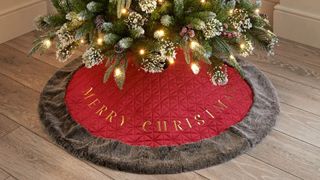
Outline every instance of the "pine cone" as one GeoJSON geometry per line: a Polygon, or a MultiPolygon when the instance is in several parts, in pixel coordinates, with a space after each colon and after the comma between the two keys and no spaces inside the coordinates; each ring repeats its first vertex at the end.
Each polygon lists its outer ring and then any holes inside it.
{"type": "Polygon", "coordinates": [[[96,27],[98,31],[102,31],[103,29],[103,25],[105,22],[104,17],[102,15],[98,15],[95,20],[94,22],[95,22],[96,27]]]}

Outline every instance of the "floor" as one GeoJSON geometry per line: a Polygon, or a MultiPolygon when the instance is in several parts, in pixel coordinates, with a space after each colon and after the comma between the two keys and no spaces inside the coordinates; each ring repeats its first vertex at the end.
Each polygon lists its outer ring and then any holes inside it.
{"type": "Polygon", "coordinates": [[[268,137],[260,144],[249,152],[233,160],[221,165],[197,171],[175,175],[160,175],[156,176],[131,174],[112,170],[96,166],[88,162],[80,160],[70,155],[52,142],[42,129],[37,112],[37,105],[39,98],[39,93],[48,79],[56,70],[65,65],[55,60],[55,53],[51,50],[48,54],[41,56],[26,57],[27,53],[30,49],[35,33],[32,32],[0,45],[0,179],[121,179],[138,180],[149,179],[153,180],[166,179],[182,179],[186,180],[209,179],[235,179],[239,180],[260,179],[320,179],[320,50],[285,40],[282,40],[277,50],[277,55],[273,57],[268,57],[259,53],[247,59],[261,69],[273,81],[281,100],[281,113],[277,125],[268,137]]]}

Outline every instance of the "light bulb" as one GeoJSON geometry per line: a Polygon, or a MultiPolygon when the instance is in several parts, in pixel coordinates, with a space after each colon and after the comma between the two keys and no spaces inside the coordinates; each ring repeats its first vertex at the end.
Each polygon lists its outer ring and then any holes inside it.
{"type": "Polygon", "coordinates": [[[255,12],[258,16],[260,13],[260,9],[258,7],[256,10],[255,8],[255,12]]]}
{"type": "Polygon", "coordinates": [[[122,73],[120,69],[118,68],[116,68],[114,72],[115,77],[119,77],[122,73]]]}
{"type": "Polygon", "coordinates": [[[52,45],[51,40],[47,39],[45,39],[44,41],[43,39],[43,44],[45,47],[45,48],[49,49],[51,46],[52,45]]]}
{"type": "Polygon", "coordinates": [[[139,53],[140,55],[144,55],[145,54],[145,50],[144,49],[140,49],[139,53]]]}
{"type": "Polygon", "coordinates": [[[80,41],[81,44],[84,44],[85,42],[84,38],[83,40],[82,38],[80,41]]]}
{"type": "Polygon", "coordinates": [[[174,64],[175,63],[174,58],[170,57],[169,56],[168,61],[170,64],[174,64]]]}
{"type": "Polygon", "coordinates": [[[164,30],[159,30],[158,33],[162,36],[164,36],[165,33],[164,30]]]}
{"type": "Polygon", "coordinates": [[[200,70],[200,68],[198,64],[194,63],[192,63],[191,66],[191,68],[194,74],[199,74],[200,70]]]}
{"type": "Polygon", "coordinates": [[[229,11],[229,15],[232,15],[234,13],[234,9],[230,9],[229,11]]]}
{"type": "Polygon", "coordinates": [[[165,36],[165,31],[161,29],[156,31],[155,30],[154,37],[158,39],[159,39],[165,36]]]}
{"type": "Polygon", "coordinates": [[[241,45],[240,43],[240,48],[243,49],[247,48],[246,47],[246,46],[243,42],[241,45]]]}
{"type": "Polygon", "coordinates": [[[190,46],[191,49],[195,49],[199,44],[199,43],[195,41],[191,41],[190,46]]]}
{"type": "Polygon", "coordinates": [[[121,10],[122,15],[123,14],[127,14],[128,10],[124,8],[122,9],[121,10]]]}
{"type": "Polygon", "coordinates": [[[98,38],[97,40],[97,44],[100,45],[104,44],[103,43],[103,39],[102,38],[98,38]]]}
{"type": "Polygon", "coordinates": [[[200,0],[201,3],[205,3],[207,1],[205,0],[200,0]]]}

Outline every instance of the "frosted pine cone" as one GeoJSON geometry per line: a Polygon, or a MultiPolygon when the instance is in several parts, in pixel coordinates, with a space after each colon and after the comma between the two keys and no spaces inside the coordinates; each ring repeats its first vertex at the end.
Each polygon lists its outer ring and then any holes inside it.
{"type": "Polygon", "coordinates": [[[68,46],[74,43],[75,41],[75,37],[71,34],[67,30],[66,26],[62,26],[56,33],[59,44],[58,45],[63,48],[68,46]]]}
{"type": "Polygon", "coordinates": [[[160,55],[160,54],[155,53],[147,56],[146,58],[142,59],[142,61],[141,65],[142,69],[146,72],[153,73],[158,73],[163,72],[166,68],[167,64],[166,59],[165,57],[160,55]]]}
{"type": "Polygon", "coordinates": [[[216,36],[220,36],[223,30],[223,26],[222,24],[219,20],[215,19],[211,19],[207,21],[205,26],[202,30],[205,38],[208,39],[212,38],[216,36]]]}
{"type": "Polygon", "coordinates": [[[223,86],[227,84],[228,82],[228,77],[227,70],[225,66],[226,65],[221,65],[223,66],[219,66],[215,68],[215,72],[213,74],[211,78],[211,80],[213,84],[213,85],[218,86],[223,86]]]}
{"type": "Polygon", "coordinates": [[[56,52],[56,58],[61,62],[66,62],[72,55],[74,47],[73,45],[67,45],[69,46],[62,47],[58,47],[58,50],[56,52]]]}
{"type": "Polygon", "coordinates": [[[98,31],[102,31],[104,26],[103,26],[105,22],[104,17],[102,15],[98,15],[95,20],[94,22],[95,22],[96,27],[98,31]]]}
{"type": "Polygon", "coordinates": [[[128,27],[131,29],[135,29],[139,27],[142,27],[145,23],[146,19],[140,14],[136,12],[130,12],[126,20],[124,21],[126,22],[128,27]]]}
{"type": "Polygon", "coordinates": [[[98,65],[103,62],[104,57],[101,53],[101,50],[97,49],[93,47],[92,47],[88,49],[87,49],[85,53],[84,53],[82,57],[82,61],[85,65],[87,68],[91,68],[96,65],[98,65]]]}
{"type": "Polygon", "coordinates": [[[149,14],[150,13],[152,13],[157,7],[157,0],[139,0],[139,4],[142,11],[149,14]]]}
{"type": "Polygon", "coordinates": [[[160,51],[161,56],[163,56],[167,58],[168,59],[176,59],[176,47],[174,43],[170,41],[162,41],[159,49],[160,51]]]}
{"type": "Polygon", "coordinates": [[[247,39],[246,37],[245,40],[244,44],[241,45],[240,50],[240,55],[244,57],[246,57],[253,54],[254,48],[252,41],[247,39]]]}

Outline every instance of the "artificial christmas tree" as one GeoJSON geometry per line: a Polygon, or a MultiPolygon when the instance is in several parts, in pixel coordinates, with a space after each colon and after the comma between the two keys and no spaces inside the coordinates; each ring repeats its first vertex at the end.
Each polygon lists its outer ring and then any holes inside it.
{"type": "MultiPolygon", "coordinates": [[[[278,40],[272,32],[267,19],[259,14],[260,3],[254,4],[247,0],[145,0],[138,0],[134,1],[128,0],[97,0],[93,1],[87,0],[80,1],[70,0],[52,0],[59,13],[38,18],[36,22],[38,29],[45,32],[35,43],[32,53],[38,50],[43,51],[49,47],[50,41],[57,40],[57,58],[62,61],[66,61],[72,54],[75,49],[85,44],[89,46],[83,57],[84,64],[89,68],[102,63],[102,59],[106,59],[107,67],[105,81],[109,78],[110,72],[120,72],[124,75],[129,55],[134,56],[137,66],[148,72],[157,73],[162,72],[176,60],[176,49],[180,47],[184,51],[186,63],[198,69],[199,61],[205,62],[209,66],[208,71],[212,79],[217,78],[215,70],[220,69],[224,61],[241,71],[239,66],[234,56],[239,55],[245,57],[252,54],[255,46],[267,50],[269,54],[273,54],[273,50],[278,40]]],[[[116,81],[124,81],[125,79],[114,76],[116,81]]],[[[226,75],[226,73],[220,73],[220,77],[226,75]]],[[[117,84],[125,84],[123,82],[117,84]]]]}

